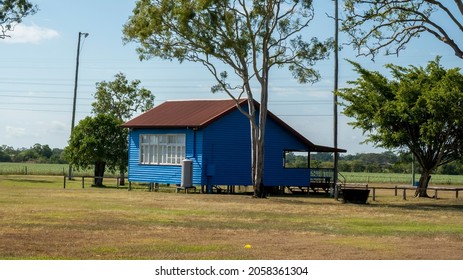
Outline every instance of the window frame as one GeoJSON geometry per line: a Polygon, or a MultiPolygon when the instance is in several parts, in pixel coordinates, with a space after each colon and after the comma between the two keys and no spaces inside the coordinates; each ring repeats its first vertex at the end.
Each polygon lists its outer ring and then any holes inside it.
{"type": "Polygon", "coordinates": [[[310,169],[310,151],[306,150],[289,149],[285,149],[283,152],[283,168],[286,169],[310,169]],[[291,153],[295,154],[296,158],[298,156],[297,153],[304,153],[307,158],[307,166],[301,167],[293,166],[295,167],[288,166],[287,158],[287,154],[288,154],[291,153]]]}
{"type": "Polygon", "coordinates": [[[146,133],[144,134],[140,134],[139,139],[139,165],[156,165],[177,166],[181,166],[182,162],[186,157],[186,134],[177,133],[165,134],[146,133]]]}

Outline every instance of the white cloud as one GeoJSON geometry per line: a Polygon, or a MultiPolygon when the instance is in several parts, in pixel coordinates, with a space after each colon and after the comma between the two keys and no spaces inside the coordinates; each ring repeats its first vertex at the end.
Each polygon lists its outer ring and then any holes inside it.
{"type": "Polygon", "coordinates": [[[58,121],[53,121],[48,125],[47,132],[52,133],[58,133],[65,132],[69,129],[68,128],[65,123],[58,121]]]}
{"type": "Polygon", "coordinates": [[[6,134],[8,138],[15,138],[24,136],[26,133],[26,129],[24,128],[8,126],[6,126],[5,131],[6,129],[6,134]]]}
{"type": "Polygon", "coordinates": [[[55,30],[44,27],[41,27],[34,24],[31,25],[19,24],[7,35],[11,36],[4,39],[0,41],[0,42],[11,43],[30,43],[37,44],[44,40],[52,39],[58,37],[59,37],[59,33],[55,30]]]}

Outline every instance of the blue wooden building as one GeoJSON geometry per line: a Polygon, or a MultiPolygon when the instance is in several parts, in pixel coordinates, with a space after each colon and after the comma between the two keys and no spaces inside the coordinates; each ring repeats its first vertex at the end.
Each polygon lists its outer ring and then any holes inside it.
{"type": "MultiPolygon", "coordinates": [[[[181,180],[182,161],[189,158],[192,162],[192,182],[194,186],[209,186],[252,185],[251,165],[250,125],[248,120],[237,108],[234,100],[185,100],[183,101],[168,101],[127,122],[123,126],[130,129],[129,138],[129,158],[128,181],[133,182],[160,183],[169,184],[180,184],[181,180]]],[[[335,152],[333,148],[316,145],[303,136],[269,111],[266,130],[265,159],[264,182],[265,186],[286,186],[309,187],[314,181],[314,173],[310,170],[309,157],[311,152],[335,152]],[[288,164],[288,158],[297,155],[306,155],[307,165],[302,168],[294,168],[288,164]]],[[[239,104],[247,111],[247,100],[242,100],[239,104]]]]}

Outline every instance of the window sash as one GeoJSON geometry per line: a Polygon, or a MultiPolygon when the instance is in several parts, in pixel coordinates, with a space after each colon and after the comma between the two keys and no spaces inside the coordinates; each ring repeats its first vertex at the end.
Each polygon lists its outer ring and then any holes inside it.
{"type": "Polygon", "coordinates": [[[140,141],[139,160],[140,164],[165,165],[180,165],[185,158],[185,134],[142,134],[140,137],[140,141]]]}

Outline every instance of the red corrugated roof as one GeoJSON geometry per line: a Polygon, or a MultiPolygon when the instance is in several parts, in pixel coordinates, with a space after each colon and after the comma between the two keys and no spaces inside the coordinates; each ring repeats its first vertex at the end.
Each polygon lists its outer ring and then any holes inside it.
{"type": "MultiPolygon", "coordinates": [[[[130,128],[168,128],[181,127],[200,128],[206,126],[217,119],[234,110],[237,109],[235,100],[230,99],[225,100],[189,100],[167,101],[155,107],[141,115],[123,124],[123,127],[130,128]]],[[[269,111],[268,116],[278,123],[297,138],[310,147],[312,151],[325,152],[346,152],[345,150],[316,145],[303,136],[283,121],[269,111]]],[[[240,105],[245,103],[248,99],[241,99],[240,105]]],[[[259,106],[257,102],[254,103],[259,106]]]]}
{"type": "MultiPolygon", "coordinates": [[[[143,114],[129,121],[122,126],[132,128],[163,127],[204,127],[218,118],[231,111],[237,108],[234,100],[228,99],[226,100],[193,100],[167,101],[155,107],[143,114]]],[[[246,102],[247,101],[242,99],[240,103],[246,102]]]]}

